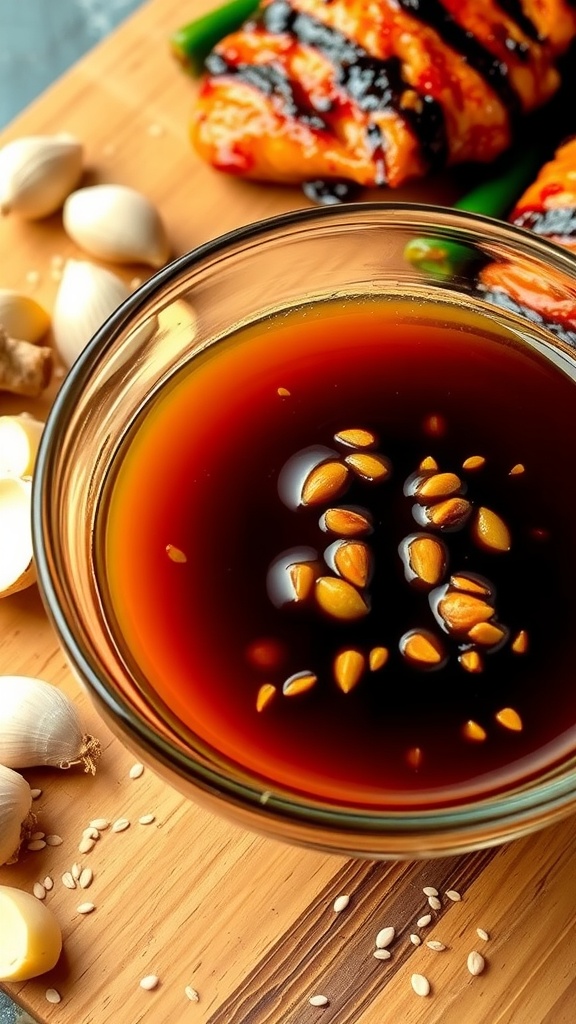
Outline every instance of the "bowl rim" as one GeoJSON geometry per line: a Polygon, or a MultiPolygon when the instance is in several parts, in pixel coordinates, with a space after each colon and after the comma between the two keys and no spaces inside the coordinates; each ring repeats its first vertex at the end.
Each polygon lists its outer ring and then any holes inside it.
{"type": "Polygon", "coordinates": [[[576,770],[499,793],[467,803],[421,809],[397,811],[333,806],[309,801],[304,794],[276,792],[256,777],[247,783],[250,773],[242,769],[243,778],[237,779],[202,764],[157,735],[120,694],[100,679],[91,659],[73,635],[61,609],[51,571],[50,546],[44,527],[44,502],[50,500],[49,488],[58,447],[53,441],[87,375],[121,330],[166,286],[205,261],[237,251],[241,246],[280,235],[284,229],[325,225],[350,218],[377,217],[397,228],[418,222],[423,230],[450,233],[457,228],[476,240],[480,234],[504,243],[513,244],[572,276],[576,290],[576,255],[515,225],[491,217],[441,205],[421,203],[371,201],[299,209],[258,220],[215,236],[166,264],[121,303],[90,340],[65,377],[49,410],[39,448],[32,484],[32,537],[39,588],[46,611],[78,680],[105,713],[121,724],[122,732],[154,759],[205,792],[253,812],[261,807],[266,793],[266,814],[283,821],[300,822],[345,834],[368,835],[373,839],[396,833],[408,836],[418,834],[429,843],[438,835],[454,831],[461,839],[454,852],[478,847],[469,844],[490,824],[507,831],[498,841],[509,839],[538,812],[555,821],[576,807],[576,770]]]}

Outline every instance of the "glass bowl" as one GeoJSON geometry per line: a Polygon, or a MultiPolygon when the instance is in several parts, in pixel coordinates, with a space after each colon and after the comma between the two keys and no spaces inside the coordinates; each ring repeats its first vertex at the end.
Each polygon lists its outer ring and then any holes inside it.
{"type": "Polygon", "coordinates": [[[568,722],[561,753],[544,759],[535,769],[488,792],[471,788],[467,798],[421,805],[408,799],[405,806],[362,806],[353,801],[311,795],[251,769],[193,732],[160,698],[125,643],[110,607],[103,559],[108,488],[133,436],[134,425],[147,415],[176,374],[190,373],[237,329],[255,323],[263,329],[294,308],[308,310],[325,301],[381,297],[411,309],[416,327],[422,309],[450,310],[451,322],[464,325],[471,315],[513,334],[526,349],[551,362],[573,388],[576,376],[569,308],[576,308],[576,260],[568,253],[504,223],[447,209],[415,205],[368,203],[296,212],[247,226],[207,243],[161,270],[128,299],[92,339],[63,382],[43,434],[33,485],[33,534],[40,589],[49,615],[74,674],[119,739],[179,791],[241,825],[272,837],[346,855],[386,859],[453,854],[501,843],[557,820],[576,809],[576,723],[568,722]],[[552,320],[541,305],[553,295],[552,320]],[[498,267],[498,281],[489,279],[492,268],[498,267]]]}

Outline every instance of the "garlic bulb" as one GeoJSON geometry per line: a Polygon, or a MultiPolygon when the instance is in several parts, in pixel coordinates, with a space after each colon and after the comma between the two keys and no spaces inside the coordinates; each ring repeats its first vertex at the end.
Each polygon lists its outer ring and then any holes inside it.
{"type": "Polygon", "coordinates": [[[34,343],[38,342],[47,332],[50,326],[50,317],[43,307],[33,299],[9,289],[0,289],[0,323],[10,337],[34,343]]]}
{"type": "MultiPolygon", "coordinates": [[[[0,477],[0,598],[6,597],[26,588],[36,581],[36,572],[33,557],[31,522],[31,481],[7,475],[0,477]]],[[[0,758],[0,763],[9,763],[4,761],[0,758]]]]}
{"type": "Polygon", "coordinates": [[[0,676],[0,763],[13,768],[31,767],[41,765],[68,768],[76,764],[83,764],[85,772],[95,773],[95,764],[102,752],[98,739],[83,733],[76,707],[66,694],[53,685],[35,678],[20,676],[0,676]]]}
{"type": "Polygon", "coordinates": [[[47,216],[60,208],[66,197],[78,183],[82,172],[83,146],[77,139],[66,133],[53,135],[24,137],[7,143],[0,151],[0,210],[2,214],[15,213],[26,219],[37,219],[47,216]]]}
{"type": "Polygon", "coordinates": [[[0,476],[9,475],[20,477],[32,476],[40,440],[44,426],[44,422],[36,419],[28,413],[24,412],[18,415],[6,415],[0,416],[0,476]]]}
{"type": "Polygon", "coordinates": [[[38,976],[52,969],[58,961],[62,948],[62,932],[57,920],[52,911],[31,893],[9,886],[1,885],[0,890],[0,981],[24,981],[38,976]]]}
{"type": "Polygon", "coordinates": [[[0,865],[14,863],[17,859],[21,843],[28,832],[32,831],[36,821],[35,815],[31,813],[32,797],[30,787],[23,777],[11,769],[0,764],[0,865]]]}
{"type": "Polygon", "coordinates": [[[119,277],[108,270],[84,261],[69,259],[65,265],[53,309],[53,330],[55,345],[66,366],[71,366],[88,342],[105,321],[131,293],[129,288],[119,277]]]}
{"type": "Polygon", "coordinates": [[[169,246],[165,230],[159,214],[148,198],[131,188],[119,185],[103,184],[79,189],[66,199],[63,210],[63,222],[66,232],[80,247],[96,258],[119,263],[145,263],[157,268],[163,266],[169,258],[169,246]]]}

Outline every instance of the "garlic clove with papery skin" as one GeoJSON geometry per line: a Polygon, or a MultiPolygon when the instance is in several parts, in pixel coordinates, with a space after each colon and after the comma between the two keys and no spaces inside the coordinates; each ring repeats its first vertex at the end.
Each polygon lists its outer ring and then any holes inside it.
{"type": "Polygon", "coordinates": [[[76,707],[69,697],[57,687],[37,678],[21,676],[0,676],[0,763],[12,768],[22,768],[43,765],[62,768],[67,768],[82,763],[85,772],[95,773],[97,761],[101,753],[101,746],[97,739],[83,732],[76,707]]]}
{"type": "MultiPolygon", "coordinates": [[[[5,598],[32,585],[36,580],[36,572],[33,554],[31,523],[31,480],[7,475],[0,477],[0,598],[5,598]]],[[[8,763],[3,761],[0,756],[0,763],[8,763]]]]}
{"type": "Polygon", "coordinates": [[[0,323],[10,337],[34,343],[38,342],[48,332],[50,325],[50,317],[44,308],[35,300],[10,289],[0,289],[0,323]]]}
{"type": "Polygon", "coordinates": [[[16,415],[6,415],[0,416],[0,476],[7,475],[18,477],[32,476],[40,440],[44,427],[44,423],[26,412],[16,415]]]}
{"type": "Polygon", "coordinates": [[[65,265],[53,309],[52,321],[55,346],[65,365],[70,367],[96,332],[116,309],[131,293],[129,287],[117,275],[106,269],[85,261],[69,259],[65,265]]]}
{"type": "Polygon", "coordinates": [[[32,796],[30,786],[22,776],[10,768],[0,764],[0,865],[13,863],[18,859],[18,855],[21,844],[26,835],[33,830],[37,817],[31,812],[32,796]]]}
{"type": "Polygon", "coordinates": [[[125,185],[103,184],[79,189],[67,197],[63,210],[63,225],[69,237],[88,253],[97,258],[118,263],[144,263],[158,269],[168,261],[170,251],[166,232],[158,211],[147,197],[125,185]]]}
{"type": "Polygon", "coordinates": [[[59,209],[67,196],[77,185],[82,173],[83,147],[79,140],[66,132],[53,135],[31,136],[16,139],[4,145],[0,151],[0,214],[14,213],[25,219],[38,219],[49,215],[59,209]]]}

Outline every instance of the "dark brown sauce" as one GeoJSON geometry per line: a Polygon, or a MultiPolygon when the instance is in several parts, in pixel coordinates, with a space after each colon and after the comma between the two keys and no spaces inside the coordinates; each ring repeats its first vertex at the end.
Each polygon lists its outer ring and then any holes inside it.
{"type": "Polygon", "coordinates": [[[257,773],[264,783],[358,806],[424,806],[501,790],[563,757],[576,745],[576,689],[573,683],[574,580],[576,576],[574,385],[560,370],[485,319],[470,312],[375,299],[320,304],[246,329],[195,360],[195,369],[168,386],[138,425],[111,489],[102,577],[106,581],[120,641],[163,700],[210,748],[257,773]],[[469,673],[459,663],[460,640],[444,632],[436,614],[439,596],[410,585],[405,573],[405,539],[426,527],[414,516],[413,473],[425,456],[433,456],[441,469],[461,475],[467,501],[497,511],[513,537],[509,553],[485,551],[476,544],[467,521],[439,534],[449,554],[449,573],[473,574],[485,580],[508,639],[485,654],[483,672],[469,673]],[[393,473],[378,485],[351,476],[347,491],[329,503],[367,510],[370,529],[364,538],[372,553],[374,572],[367,585],[371,611],[357,621],[336,621],[312,601],[285,605],[274,582],[285,551],[299,550],[333,576],[333,537],[323,527],[326,506],[299,503],[298,472],[328,450],[343,458],[337,431],[353,427],[374,431],[393,473]],[[344,646],[366,651],[380,645],[390,652],[386,665],[364,673],[352,692],[343,693],[334,683],[334,657],[344,646]],[[445,658],[434,671],[416,669],[403,655],[402,640],[413,629],[432,632],[443,644],[445,658]],[[303,671],[315,674],[318,682],[306,693],[290,697],[281,692],[288,678],[303,671]],[[519,732],[503,727],[495,717],[502,708],[514,708],[524,725],[519,732]],[[257,696],[264,682],[277,688],[273,701],[258,713],[257,696]],[[509,641],[523,629],[530,638],[528,653],[515,654],[509,641]],[[471,742],[462,731],[471,719],[487,734],[482,742],[471,742]],[[483,469],[466,473],[462,462],[474,454],[486,457],[483,469]],[[525,471],[514,477],[509,470],[521,462],[525,471]],[[168,556],[173,545],[185,560],[168,556]]]}

